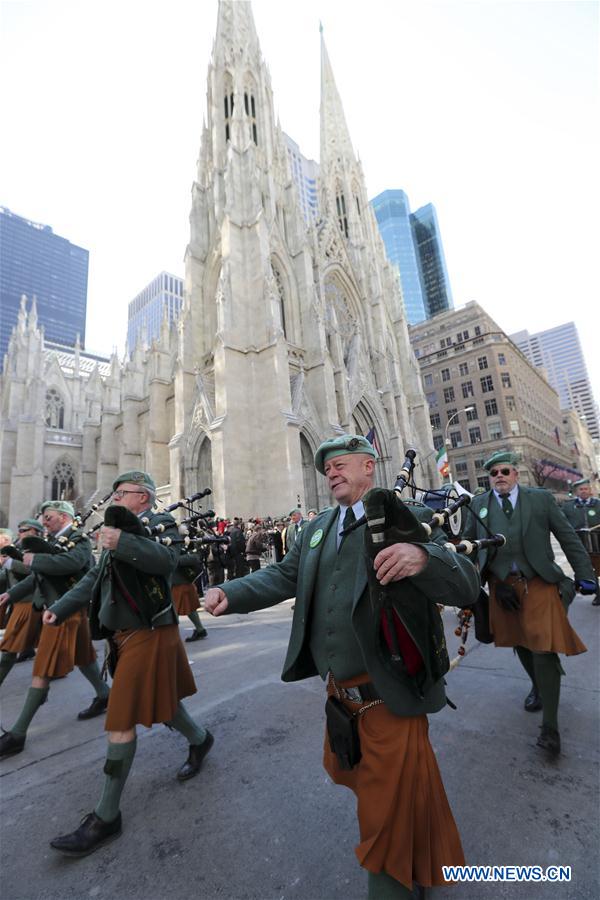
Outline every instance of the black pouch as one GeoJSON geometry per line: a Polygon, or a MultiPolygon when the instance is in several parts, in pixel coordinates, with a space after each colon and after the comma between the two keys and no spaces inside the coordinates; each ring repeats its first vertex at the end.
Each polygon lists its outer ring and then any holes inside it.
{"type": "Polygon", "coordinates": [[[519,598],[513,586],[501,581],[498,581],[495,587],[495,598],[503,609],[509,612],[514,612],[520,609],[521,605],[519,598]]]}
{"type": "Polygon", "coordinates": [[[107,680],[107,674],[110,674],[111,679],[114,679],[114,676],[118,659],[118,647],[116,642],[111,636],[105,640],[105,654],[101,672],[102,679],[107,680]]]}
{"type": "Polygon", "coordinates": [[[325,709],[329,742],[331,750],[336,756],[341,769],[350,770],[361,761],[361,752],[357,717],[346,709],[342,702],[334,696],[327,698],[325,709]]]}

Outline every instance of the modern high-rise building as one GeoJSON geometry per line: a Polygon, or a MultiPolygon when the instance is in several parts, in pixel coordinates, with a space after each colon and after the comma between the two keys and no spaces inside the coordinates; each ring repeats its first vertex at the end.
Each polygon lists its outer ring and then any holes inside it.
{"type": "Polygon", "coordinates": [[[600,434],[597,411],[576,326],[572,321],[531,335],[526,329],[513,334],[509,337],[534,366],[544,368],[547,379],[559,395],[561,408],[574,410],[580,417],[585,417],[585,423],[592,438],[598,441],[600,434]]]}
{"type": "Polygon", "coordinates": [[[301,152],[298,144],[286,134],[284,133],[293,178],[297,188],[299,197],[301,210],[306,223],[312,224],[318,219],[318,185],[319,165],[314,160],[306,158],[301,152]]]}
{"type": "Polygon", "coordinates": [[[412,325],[420,323],[428,317],[422,290],[417,257],[410,218],[410,208],[407,195],[401,190],[386,190],[373,199],[371,203],[389,259],[397,269],[400,279],[407,321],[412,325]]]}
{"type": "Polygon", "coordinates": [[[47,339],[68,346],[75,346],[78,334],[82,347],[85,343],[88,266],[89,256],[88,251],[55,234],[50,226],[39,224],[12,213],[9,209],[0,206],[0,368],[13,328],[17,322],[22,296],[36,297],[38,322],[44,328],[47,339]]]}
{"type": "Polygon", "coordinates": [[[425,303],[427,318],[434,316],[441,312],[453,309],[453,302],[436,212],[433,204],[428,204],[411,214],[410,218],[418,264],[422,291],[425,303]]]}
{"type": "Polygon", "coordinates": [[[163,271],[150,282],[129,304],[128,311],[127,350],[131,354],[139,337],[143,332],[148,344],[159,335],[162,321],[166,311],[169,323],[173,322],[179,315],[183,300],[183,279],[163,271]]]}

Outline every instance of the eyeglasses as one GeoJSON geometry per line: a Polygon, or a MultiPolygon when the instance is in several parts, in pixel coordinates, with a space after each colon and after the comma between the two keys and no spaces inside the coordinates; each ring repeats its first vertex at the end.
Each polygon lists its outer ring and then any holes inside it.
{"type": "Polygon", "coordinates": [[[18,533],[24,533],[28,532],[32,530],[36,530],[38,529],[28,528],[18,528],[18,533]]]}
{"type": "Polygon", "coordinates": [[[507,468],[497,469],[494,468],[490,470],[490,477],[496,477],[500,474],[504,476],[508,476],[511,472],[511,468],[507,468]]]}
{"type": "Polygon", "coordinates": [[[112,496],[117,499],[121,499],[126,494],[142,494],[146,493],[145,491],[125,490],[114,490],[112,496]]]}

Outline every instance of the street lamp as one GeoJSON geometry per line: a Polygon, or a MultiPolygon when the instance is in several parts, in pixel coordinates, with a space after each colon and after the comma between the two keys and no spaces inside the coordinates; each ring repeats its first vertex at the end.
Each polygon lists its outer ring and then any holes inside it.
{"type": "MultiPolygon", "coordinates": [[[[450,425],[454,419],[458,417],[462,412],[467,413],[474,410],[476,408],[474,405],[470,405],[470,406],[460,409],[449,418],[445,430],[445,436],[444,443],[447,449],[452,447],[452,443],[448,436],[448,430],[450,425]]],[[[448,454],[448,479],[450,483],[452,483],[452,479],[450,467],[449,462],[449,452],[448,454]]]]}

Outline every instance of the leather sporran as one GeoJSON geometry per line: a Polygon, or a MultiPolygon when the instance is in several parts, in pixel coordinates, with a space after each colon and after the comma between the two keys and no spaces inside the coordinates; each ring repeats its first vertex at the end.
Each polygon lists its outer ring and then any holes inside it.
{"type": "Polygon", "coordinates": [[[331,696],[327,699],[325,707],[328,737],[331,751],[336,755],[340,768],[347,771],[351,769],[360,762],[361,757],[360,740],[358,730],[358,722],[356,714],[351,713],[336,696],[331,696]]]}

